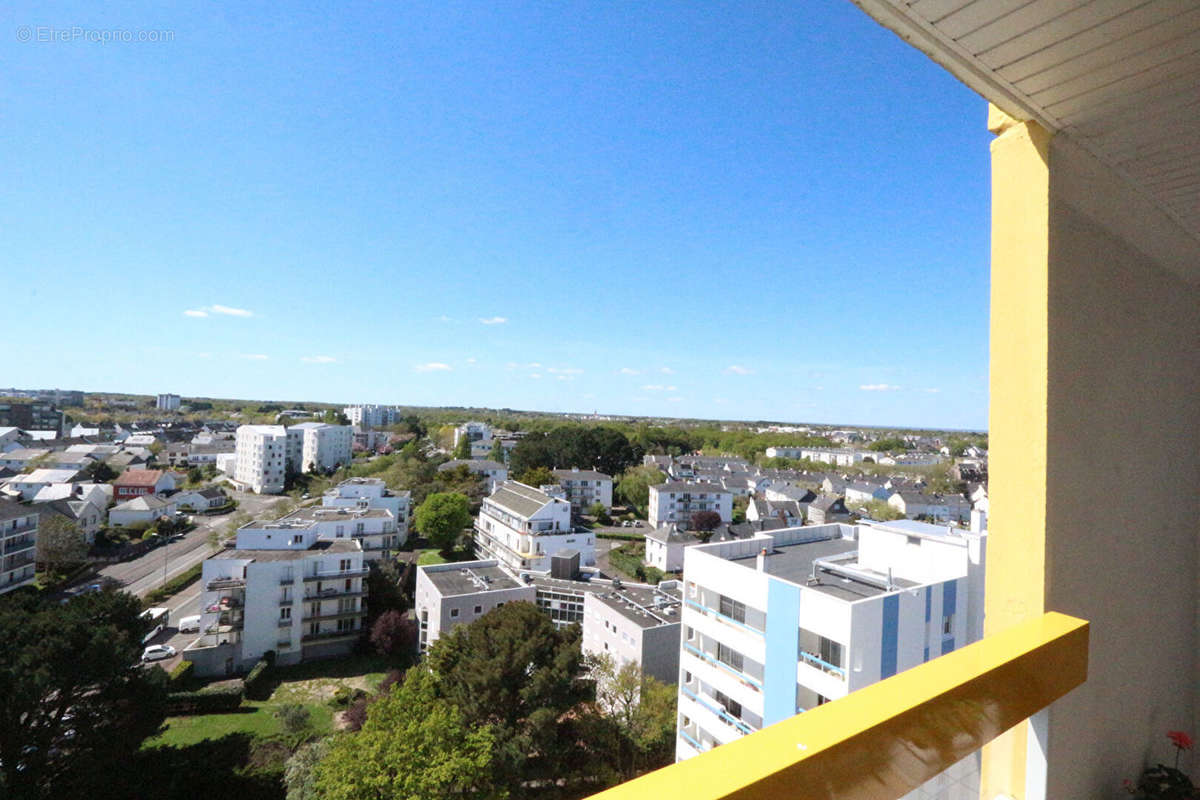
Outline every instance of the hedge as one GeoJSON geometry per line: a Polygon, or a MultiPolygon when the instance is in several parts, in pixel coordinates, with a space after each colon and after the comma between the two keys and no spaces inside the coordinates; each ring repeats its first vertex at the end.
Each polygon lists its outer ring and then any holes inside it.
{"type": "Polygon", "coordinates": [[[171,687],[178,687],[186,685],[194,678],[194,662],[182,660],[169,672],[169,679],[171,687]]]}
{"type": "Polygon", "coordinates": [[[144,607],[151,607],[176,594],[200,578],[202,569],[202,564],[197,564],[167,581],[165,585],[148,592],[143,601],[144,607]]]}
{"type": "Polygon", "coordinates": [[[645,533],[636,533],[612,532],[604,531],[595,533],[597,538],[632,541],[642,541],[645,537],[645,533]]]}
{"type": "Polygon", "coordinates": [[[261,658],[244,678],[245,691],[247,698],[254,700],[267,700],[271,693],[269,678],[270,664],[267,658],[261,658]]]}
{"type": "Polygon", "coordinates": [[[226,712],[235,710],[240,707],[245,691],[240,683],[232,686],[187,692],[174,692],[167,696],[166,713],[172,716],[226,712]]]}

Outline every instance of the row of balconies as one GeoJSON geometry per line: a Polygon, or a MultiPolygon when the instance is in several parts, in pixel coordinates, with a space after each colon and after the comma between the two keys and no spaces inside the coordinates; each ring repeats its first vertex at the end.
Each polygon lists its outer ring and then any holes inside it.
{"type": "Polygon", "coordinates": [[[32,549],[36,546],[36,537],[29,536],[18,539],[8,539],[3,542],[3,554],[8,555],[15,554],[19,552],[32,549]]]}
{"type": "Polygon", "coordinates": [[[3,537],[9,537],[20,534],[30,532],[34,532],[39,528],[36,518],[34,521],[16,526],[17,527],[7,528],[0,532],[3,537]]]}

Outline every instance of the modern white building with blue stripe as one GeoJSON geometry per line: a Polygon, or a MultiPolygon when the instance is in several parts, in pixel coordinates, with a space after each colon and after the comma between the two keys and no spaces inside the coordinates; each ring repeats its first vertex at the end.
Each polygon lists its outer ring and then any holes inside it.
{"type": "Polygon", "coordinates": [[[739,540],[689,547],[685,554],[677,738],[678,761],[787,718],[959,647],[981,637],[986,535],[904,520],[886,523],[838,524],[781,529],[739,540]]]}

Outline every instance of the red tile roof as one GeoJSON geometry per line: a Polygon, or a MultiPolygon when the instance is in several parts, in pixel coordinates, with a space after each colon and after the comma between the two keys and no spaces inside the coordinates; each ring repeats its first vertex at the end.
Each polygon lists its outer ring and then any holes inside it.
{"type": "Polygon", "coordinates": [[[124,471],[121,475],[113,484],[117,486],[147,486],[152,487],[164,476],[164,471],[160,470],[142,470],[133,469],[124,471]]]}

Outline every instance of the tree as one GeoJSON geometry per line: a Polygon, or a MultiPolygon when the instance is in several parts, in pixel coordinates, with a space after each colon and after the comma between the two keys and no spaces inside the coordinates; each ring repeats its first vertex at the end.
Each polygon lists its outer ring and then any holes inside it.
{"type": "Polygon", "coordinates": [[[202,483],[204,479],[204,475],[199,466],[192,466],[187,473],[187,483],[194,485],[202,483]]]}
{"type": "Polygon", "coordinates": [[[119,476],[106,462],[99,460],[95,460],[83,469],[91,482],[100,483],[106,483],[119,476]]]}
{"type": "Polygon", "coordinates": [[[877,521],[887,521],[903,519],[905,515],[887,502],[879,499],[875,499],[865,503],[866,516],[870,519],[877,521]]]}
{"type": "Polygon", "coordinates": [[[731,514],[731,521],[734,523],[744,523],[746,520],[746,513],[749,503],[749,498],[745,496],[738,496],[733,498],[731,514]]]}
{"type": "Polygon", "coordinates": [[[887,452],[906,450],[909,444],[903,439],[899,437],[887,437],[876,440],[869,445],[867,449],[876,452],[887,452]]]}
{"type": "Polygon", "coordinates": [[[379,616],[371,628],[370,637],[371,644],[381,656],[394,657],[404,657],[413,655],[416,649],[418,632],[416,622],[399,611],[391,610],[379,616]]]}
{"type": "Polygon", "coordinates": [[[454,549],[462,532],[471,522],[469,499],[461,493],[432,493],[417,507],[414,517],[414,522],[416,529],[443,552],[448,553],[454,549]]]}
{"type": "Polygon", "coordinates": [[[287,760],[284,771],[284,782],[287,791],[286,800],[320,800],[315,784],[314,768],[329,752],[332,742],[332,737],[326,737],[300,746],[292,756],[287,760]]]}
{"type": "Polygon", "coordinates": [[[86,540],[76,524],[64,516],[54,512],[43,512],[39,518],[38,533],[36,545],[37,560],[48,573],[59,574],[66,568],[83,562],[87,558],[88,546],[86,540]]]}
{"type": "Polygon", "coordinates": [[[389,611],[403,612],[411,605],[400,584],[401,574],[396,564],[389,561],[379,561],[372,564],[365,580],[367,591],[367,607],[370,620],[374,620],[389,611]]]}
{"type": "Polygon", "coordinates": [[[106,772],[135,754],[143,740],[156,732],[165,717],[166,675],[159,669],[144,670],[141,665],[142,639],[149,628],[138,599],[126,593],[103,591],[78,596],[63,604],[30,594],[12,593],[0,598],[0,726],[0,796],[28,798],[103,795],[106,772]]]}
{"type": "Polygon", "coordinates": [[[472,458],[471,440],[464,435],[459,437],[458,442],[454,448],[453,455],[455,459],[464,459],[468,460],[472,458]]]}
{"type": "Polygon", "coordinates": [[[676,693],[673,687],[643,673],[638,663],[627,661],[618,669],[610,655],[591,656],[591,675],[595,679],[597,706],[601,714],[611,725],[610,745],[601,750],[620,781],[629,780],[645,771],[667,765],[673,761],[675,736],[676,706],[676,693]]]}
{"type": "Polygon", "coordinates": [[[518,480],[522,483],[537,488],[543,485],[555,485],[559,482],[550,469],[543,467],[536,467],[523,472],[518,480]]]}
{"type": "Polygon", "coordinates": [[[293,743],[293,748],[298,747],[304,740],[310,736],[312,731],[311,714],[308,708],[301,704],[295,703],[281,705],[275,712],[275,716],[280,722],[282,730],[293,743]]]}
{"type": "Polygon", "coordinates": [[[489,453],[489,460],[503,464],[507,462],[506,452],[503,446],[502,442],[499,438],[495,438],[491,449],[489,453]]]}
{"type": "Polygon", "coordinates": [[[492,611],[468,625],[462,625],[441,636],[430,649],[426,662],[436,679],[437,694],[461,710],[469,726],[492,728],[496,741],[493,776],[498,788],[506,789],[514,796],[522,796],[522,786],[529,782],[572,780],[589,774],[575,710],[594,695],[584,675],[578,624],[560,629],[532,603],[514,601],[492,611]]]}
{"type": "Polygon", "coordinates": [[[709,511],[697,511],[692,514],[690,521],[691,528],[702,533],[708,533],[716,529],[721,523],[721,518],[719,512],[709,511]]]}
{"type": "Polygon", "coordinates": [[[664,474],[655,467],[646,465],[631,468],[625,471],[617,484],[617,492],[625,502],[635,507],[643,517],[648,513],[649,486],[663,483],[666,479],[664,474]]]}
{"type": "Polygon", "coordinates": [[[370,704],[367,719],[360,732],[336,737],[327,754],[313,769],[314,796],[327,800],[380,800],[384,798],[487,798],[495,796],[490,780],[496,738],[490,727],[472,725],[459,708],[436,695],[434,676],[426,668],[411,669],[402,685],[370,704]]]}

